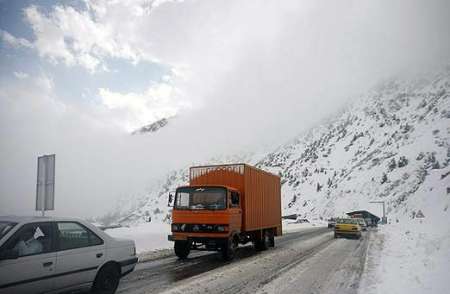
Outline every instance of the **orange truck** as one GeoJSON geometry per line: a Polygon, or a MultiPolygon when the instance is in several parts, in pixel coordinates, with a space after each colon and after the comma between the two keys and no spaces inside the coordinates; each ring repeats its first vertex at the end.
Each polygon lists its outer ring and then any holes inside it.
{"type": "Polygon", "coordinates": [[[282,235],[281,212],[281,192],[280,177],[246,164],[225,164],[227,165],[199,166],[190,168],[189,185],[176,188],[175,195],[169,193],[169,206],[173,206],[171,230],[172,234],[168,236],[169,241],[174,241],[175,254],[182,259],[186,258],[192,250],[219,251],[225,260],[231,260],[234,256],[238,245],[252,242],[257,250],[264,250],[275,245],[275,236],[282,235]]]}

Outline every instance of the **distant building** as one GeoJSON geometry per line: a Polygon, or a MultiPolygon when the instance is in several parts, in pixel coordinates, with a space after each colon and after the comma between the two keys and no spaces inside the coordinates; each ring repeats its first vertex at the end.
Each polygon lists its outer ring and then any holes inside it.
{"type": "Polygon", "coordinates": [[[365,219],[368,225],[371,226],[376,226],[380,220],[380,217],[377,216],[365,210],[359,210],[357,211],[356,211],[345,213],[349,216],[353,218],[354,217],[359,217],[365,219]]]}

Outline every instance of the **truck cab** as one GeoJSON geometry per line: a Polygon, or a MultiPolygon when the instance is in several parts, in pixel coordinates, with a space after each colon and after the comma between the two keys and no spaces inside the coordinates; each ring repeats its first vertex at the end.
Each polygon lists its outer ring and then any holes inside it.
{"type": "MultiPolygon", "coordinates": [[[[178,257],[182,258],[186,258],[189,253],[190,249],[199,250],[225,250],[228,246],[228,240],[232,238],[231,251],[234,251],[239,240],[233,240],[233,236],[237,237],[241,233],[242,219],[242,210],[240,204],[240,194],[238,190],[232,187],[211,185],[202,185],[200,186],[183,186],[178,188],[174,196],[174,201],[172,215],[172,223],[171,227],[172,235],[169,236],[169,240],[175,241],[175,252],[178,257]]],[[[229,259],[228,252],[224,252],[224,257],[229,259]]]]}

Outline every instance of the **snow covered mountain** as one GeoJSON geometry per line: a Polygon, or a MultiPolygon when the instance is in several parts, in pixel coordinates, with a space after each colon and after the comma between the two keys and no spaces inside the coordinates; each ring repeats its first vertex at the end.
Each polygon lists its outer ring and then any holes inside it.
{"type": "MultiPolygon", "coordinates": [[[[388,81],[375,88],[327,123],[315,128],[264,156],[249,154],[231,157],[219,157],[203,164],[239,162],[246,162],[280,175],[282,180],[283,214],[297,213],[306,218],[325,218],[342,214],[352,210],[374,208],[370,201],[386,201],[388,217],[392,220],[404,217],[413,217],[419,209],[425,214],[439,214],[448,218],[448,208],[450,201],[450,101],[449,95],[450,81],[450,66],[443,71],[429,75],[406,80],[397,79],[388,81]]],[[[157,221],[168,221],[167,194],[178,186],[188,182],[188,167],[184,167],[168,174],[166,178],[153,186],[152,190],[135,201],[125,209],[123,205],[113,218],[120,217],[120,223],[131,224],[146,221],[149,217],[157,221]]]]}
{"type": "Polygon", "coordinates": [[[447,210],[450,197],[446,189],[450,186],[450,101],[449,97],[450,77],[450,68],[435,75],[408,80],[393,80],[382,84],[346,110],[334,121],[328,124],[314,129],[268,155],[258,166],[282,176],[284,201],[283,205],[284,213],[298,213],[305,217],[329,217],[353,210],[370,208],[369,201],[386,201],[388,215],[399,217],[403,215],[414,215],[421,207],[425,210],[427,199],[417,199],[416,194],[430,181],[428,194],[433,194],[434,204],[438,205],[442,211],[447,210]]]}

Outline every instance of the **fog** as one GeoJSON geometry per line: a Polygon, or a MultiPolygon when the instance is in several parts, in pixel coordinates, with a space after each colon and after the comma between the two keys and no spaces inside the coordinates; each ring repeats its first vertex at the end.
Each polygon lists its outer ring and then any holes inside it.
{"type": "Polygon", "coordinates": [[[56,153],[56,195],[54,215],[88,216],[99,215],[111,209],[118,198],[144,194],[152,183],[170,170],[186,166],[192,162],[200,163],[217,154],[234,154],[244,151],[268,150],[282,144],[340,110],[382,79],[444,65],[450,61],[450,3],[446,1],[406,1],[202,1],[166,2],[149,8],[146,17],[136,19],[126,14],[129,10],[104,5],[105,11],[97,15],[95,21],[109,26],[119,36],[117,40],[127,42],[138,51],[142,59],[157,61],[173,66],[172,84],[178,91],[173,103],[185,102],[168,125],[156,133],[132,136],[120,126],[124,115],[118,110],[111,110],[93,101],[69,100],[61,95],[52,73],[43,71],[37,76],[14,80],[5,74],[0,85],[0,214],[34,214],[37,155],[56,153]]]}

